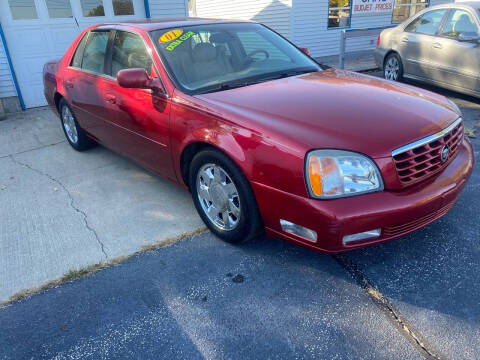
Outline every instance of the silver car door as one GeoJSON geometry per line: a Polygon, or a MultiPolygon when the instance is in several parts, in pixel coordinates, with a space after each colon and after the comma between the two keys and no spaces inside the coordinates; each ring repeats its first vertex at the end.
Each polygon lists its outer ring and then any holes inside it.
{"type": "Polygon", "coordinates": [[[424,13],[413,20],[410,24],[406,26],[404,33],[400,35],[399,43],[402,42],[400,54],[404,62],[404,72],[406,75],[410,74],[416,76],[426,78],[430,78],[430,53],[433,40],[448,9],[438,9],[424,13]]]}
{"type": "Polygon", "coordinates": [[[478,20],[474,14],[465,9],[452,9],[438,37],[432,42],[431,60],[434,69],[432,72],[432,80],[442,83],[447,87],[460,88],[472,91],[480,91],[479,85],[480,81],[480,50],[478,40],[480,33],[479,34],[478,20]]]}

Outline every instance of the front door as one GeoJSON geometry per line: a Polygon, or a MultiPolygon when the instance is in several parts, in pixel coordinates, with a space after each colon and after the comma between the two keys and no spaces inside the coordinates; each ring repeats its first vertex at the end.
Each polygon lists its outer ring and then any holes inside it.
{"type": "Polygon", "coordinates": [[[171,165],[169,133],[169,121],[170,103],[167,96],[163,93],[158,93],[149,89],[139,89],[123,88],[115,81],[119,70],[131,68],[143,68],[151,78],[159,76],[151,56],[146,47],[144,38],[137,33],[117,30],[114,35],[111,53],[111,79],[105,93],[112,99],[106,104],[108,112],[106,119],[106,127],[111,134],[112,146],[118,151],[131,158],[143,166],[171,178],[175,178],[171,165]]]}
{"type": "Polygon", "coordinates": [[[468,11],[463,9],[452,9],[446,21],[438,36],[432,44],[431,57],[433,68],[432,75],[432,79],[445,85],[472,91],[480,92],[480,47],[477,41],[461,41],[461,35],[476,38],[480,37],[479,28],[475,16],[468,11]]]}
{"type": "Polygon", "coordinates": [[[404,63],[404,73],[416,76],[426,78],[430,77],[431,66],[429,57],[432,44],[435,35],[447,11],[445,8],[438,10],[433,10],[425,13],[414,20],[405,28],[405,32],[400,40],[399,51],[404,63]]]}

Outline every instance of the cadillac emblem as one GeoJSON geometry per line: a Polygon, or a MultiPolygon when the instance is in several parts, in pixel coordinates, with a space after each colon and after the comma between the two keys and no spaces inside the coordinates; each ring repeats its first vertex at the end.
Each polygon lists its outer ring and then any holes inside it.
{"type": "Polygon", "coordinates": [[[447,161],[449,153],[449,149],[447,145],[444,145],[442,149],[441,150],[440,159],[441,157],[441,162],[444,163],[447,161]]]}

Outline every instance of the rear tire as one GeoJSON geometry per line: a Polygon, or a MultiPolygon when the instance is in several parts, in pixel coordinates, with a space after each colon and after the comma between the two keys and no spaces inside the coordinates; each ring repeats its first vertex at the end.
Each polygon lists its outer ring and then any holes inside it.
{"type": "Polygon", "coordinates": [[[66,100],[62,98],[59,103],[59,110],[60,118],[64,132],[68,142],[75,150],[80,151],[84,151],[92,147],[94,141],[87,137],[86,133],[84,131],[79,125],[71,109],[66,100]]]}
{"type": "Polygon", "coordinates": [[[383,70],[384,78],[389,80],[396,81],[401,81],[403,78],[403,64],[400,57],[397,53],[390,53],[386,58],[384,62],[384,68],[383,70]]]}
{"type": "Polygon", "coordinates": [[[250,241],[261,235],[264,229],[254,194],[246,177],[234,162],[224,154],[215,150],[206,150],[197,154],[193,159],[190,165],[189,176],[189,183],[194,203],[200,216],[208,228],[219,238],[230,243],[238,243],[250,241]]]}

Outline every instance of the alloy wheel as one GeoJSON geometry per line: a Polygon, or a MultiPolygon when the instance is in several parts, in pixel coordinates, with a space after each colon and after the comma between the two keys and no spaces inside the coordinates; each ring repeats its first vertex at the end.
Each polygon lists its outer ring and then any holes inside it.
{"type": "Polygon", "coordinates": [[[386,79],[393,80],[397,80],[398,78],[399,73],[400,69],[400,65],[398,60],[396,57],[392,56],[387,61],[385,65],[385,67],[384,74],[386,79]]]}
{"type": "Polygon", "coordinates": [[[236,228],[239,224],[241,213],[241,208],[240,199],[237,188],[232,180],[225,170],[221,166],[209,163],[202,166],[197,174],[196,184],[199,202],[205,214],[213,225],[219,229],[225,231],[230,231],[236,228]]]}
{"type": "Polygon", "coordinates": [[[62,122],[66,133],[68,138],[72,143],[76,144],[78,141],[78,134],[75,122],[73,115],[67,105],[62,108],[62,122]]]}

